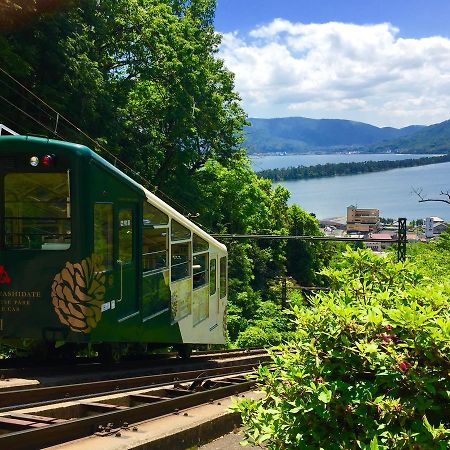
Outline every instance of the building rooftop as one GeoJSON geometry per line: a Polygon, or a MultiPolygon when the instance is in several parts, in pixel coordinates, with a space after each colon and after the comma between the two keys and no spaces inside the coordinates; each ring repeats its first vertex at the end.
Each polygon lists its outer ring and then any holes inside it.
{"type": "Polygon", "coordinates": [[[436,216],[430,216],[432,217],[428,217],[434,221],[432,222],[443,222],[445,221],[441,218],[436,216]]]}
{"type": "Polygon", "coordinates": [[[393,239],[396,237],[396,233],[391,233],[385,232],[387,233],[372,233],[371,236],[372,239],[393,239]]]}

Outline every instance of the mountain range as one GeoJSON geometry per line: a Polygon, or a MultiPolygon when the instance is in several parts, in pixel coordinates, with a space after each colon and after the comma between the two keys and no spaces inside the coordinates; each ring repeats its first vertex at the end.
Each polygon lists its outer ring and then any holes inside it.
{"type": "Polygon", "coordinates": [[[251,126],[245,128],[246,144],[249,153],[274,153],[278,152],[295,153],[325,153],[343,151],[410,153],[446,153],[450,148],[450,120],[437,124],[428,126],[412,125],[404,128],[378,127],[360,122],[336,119],[312,119],[300,117],[271,118],[270,119],[250,118],[251,126]]]}

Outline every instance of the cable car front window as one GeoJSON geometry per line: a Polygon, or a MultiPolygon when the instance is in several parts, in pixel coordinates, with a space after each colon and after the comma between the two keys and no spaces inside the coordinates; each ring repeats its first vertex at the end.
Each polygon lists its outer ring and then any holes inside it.
{"type": "Polygon", "coordinates": [[[60,173],[10,173],[5,175],[4,182],[5,215],[4,219],[5,237],[5,247],[12,249],[55,250],[65,250],[70,248],[71,242],[71,216],[69,178],[69,171],[60,173]]]}

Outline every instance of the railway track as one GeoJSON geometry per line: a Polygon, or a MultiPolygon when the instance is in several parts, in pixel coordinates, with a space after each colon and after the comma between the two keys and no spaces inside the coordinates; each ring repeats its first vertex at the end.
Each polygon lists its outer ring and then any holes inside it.
{"type": "Polygon", "coordinates": [[[60,361],[50,364],[42,364],[36,360],[30,359],[0,360],[0,379],[35,377],[59,374],[63,375],[67,372],[70,376],[77,375],[99,373],[111,374],[123,372],[137,371],[153,371],[169,369],[178,366],[182,366],[191,367],[198,363],[218,360],[222,360],[245,355],[260,355],[266,352],[262,349],[226,349],[218,351],[195,351],[189,359],[180,359],[177,352],[169,353],[153,354],[143,358],[128,359],[113,363],[104,363],[95,358],[80,358],[74,361],[60,361]]]}
{"type": "Polygon", "coordinates": [[[95,434],[103,436],[120,434],[122,429],[130,429],[130,425],[171,413],[178,414],[181,410],[220,399],[249,390],[254,383],[246,377],[260,363],[266,359],[262,354],[259,360],[251,354],[252,362],[246,364],[238,363],[228,366],[137,377],[123,378],[86,383],[14,391],[0,392],[0,448],[12,450],[26,450],[42,448],[70,441],[95,434]]]}

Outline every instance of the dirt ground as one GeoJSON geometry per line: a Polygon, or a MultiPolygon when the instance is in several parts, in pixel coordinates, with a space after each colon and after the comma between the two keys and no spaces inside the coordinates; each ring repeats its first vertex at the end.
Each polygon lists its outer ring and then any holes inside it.
{"type": "Polygon", "coordinates": [[[238,433],[231,433],[221,437],[209,443],[198,448],[198,450],[261,450],[262,447],[246,446],[244,447],[239,444],[242,439],[242,435],[238,433]]]}

